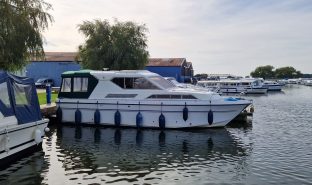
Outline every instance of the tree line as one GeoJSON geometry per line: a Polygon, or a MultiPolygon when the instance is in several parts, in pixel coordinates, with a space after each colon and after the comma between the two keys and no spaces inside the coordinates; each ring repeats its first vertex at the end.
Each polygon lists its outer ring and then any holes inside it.
{"type": "MultiPolygon", "coordinates": [[[[148,61],[149,53],[147,50],[147,38],[146,34],[148,30],[144,24],[139,24],[129,21],[121,22],[116,19],[113,24],[106,20],[85,21],[78,26],[78,31],[82,33],[86,39],[84,43],[78,46],[78,53],[77,60],[82,63],[83,67],[89,69],[101,70],[107,68],[114,70],[137,69],[143,69],[148,61]]],[[[52,5],[42,0],[0,0],[0,70],[15,71],[22,69],[30,61],[35,58],[44,60],[44,53],[42,32],[48,28],[49,24],[53,22],[53,17],[47,12],[52,9],[52,5]]]]}
{"type": "Polygon", "coordinates": [[[299,78],[303,77],[303,74],[299,71],[295,69],[296,68],[290,66],[277,68],[276,69],[272,66],[271,65],[268,65],[264,66],[260,66],[250,73],[251,76],[255,78],[272,79],[274,78],[281,79],[295,78],[299,78]]]}

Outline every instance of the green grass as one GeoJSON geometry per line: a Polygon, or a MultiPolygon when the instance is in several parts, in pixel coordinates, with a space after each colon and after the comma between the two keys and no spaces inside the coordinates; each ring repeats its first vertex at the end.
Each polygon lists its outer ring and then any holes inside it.
{"type": "MultiPolygon", "coordinates": [[[[39,104],[41,105],[46,104],[46,93],[44,92],[40,93],[38,93],[39,104]]],[[[56,93],[52,93],[51,96],[51,101],[52,103],[55,102],[56,99],[58,94],[56,93]]]]}

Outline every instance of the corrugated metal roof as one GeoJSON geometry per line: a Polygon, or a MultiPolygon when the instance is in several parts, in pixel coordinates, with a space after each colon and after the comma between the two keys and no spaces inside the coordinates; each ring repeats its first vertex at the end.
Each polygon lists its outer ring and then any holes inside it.
{"type": "Polygon", "coordinates": [[[187,61],[186,60],[185,58],[149,58],[149,61],[147,65],[145,66],[182,66],[183,63],[187,61]]]}
{"type": "Polygon", "coordinates": [[[76,61],[77,52],[45,52],[45,59],[43,60],[38,59],[34,59],[33,62],[40,61],[57,62],[61,62],[76,61]]]}

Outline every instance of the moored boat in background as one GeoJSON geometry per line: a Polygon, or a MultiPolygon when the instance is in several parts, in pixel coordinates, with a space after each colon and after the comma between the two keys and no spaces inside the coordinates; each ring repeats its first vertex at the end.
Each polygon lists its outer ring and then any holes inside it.
{"type": "Polygon", "coordinates": [[[203,87],[210,89],[217,89],[221,93],[236,93],[255,94],[266,94],[268,90],[267,87],[263,87],[263,85],[261,81],[261,79],[250,79],[246,78],[244,79],[234,80],[228,79],[218,80],[198,81],[197,84],[198,86],[203,87]]]}
{"type": "Polygon", "coordinates": [[[263,86],[267,88],[269,92],[270,91],[280,91],[282,90],[282,86],[284,86],[275,81],[269,81],[265,80],[263,83],[263,86]]]}

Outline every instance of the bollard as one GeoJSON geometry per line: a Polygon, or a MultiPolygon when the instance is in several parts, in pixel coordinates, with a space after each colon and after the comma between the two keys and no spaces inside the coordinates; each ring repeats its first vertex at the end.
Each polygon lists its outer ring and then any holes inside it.
{"type": "Polygon", "coordinates": [[[46,102],[47,104],[51,104],[51,85],[50,84],[46,84],[46,102]]]}

